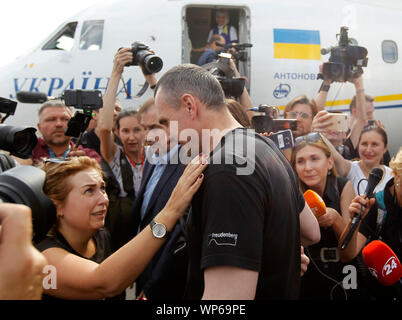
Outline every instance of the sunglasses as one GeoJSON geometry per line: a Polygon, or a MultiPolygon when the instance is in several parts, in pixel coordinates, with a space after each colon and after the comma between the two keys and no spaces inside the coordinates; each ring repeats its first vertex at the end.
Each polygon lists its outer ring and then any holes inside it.
{"type": "Polygon", "coordinates": [[[48,158],[44,160],[44,163],[65,163],[71,160],[70,158],[64,157],[58,157],[54,158],[48,158]]]}
{"type": "Polygon", "coordinates": [[[312,116],[310,114],[303,112],[289,111],[291,112],[287,112],[288,117],[294,118],[296,119],[299,114],[302,119],[310,119],[312,116]]]}
{"type": "Polygon", "coordinates": [[[320,140],[322,140],[322,138],[319,132],[312,132],[308,134],[303,136],[297,137],[294,142],[294,147],[296,147],[305,141],[307,143],[311,143],[316,142],[320,140]]]}

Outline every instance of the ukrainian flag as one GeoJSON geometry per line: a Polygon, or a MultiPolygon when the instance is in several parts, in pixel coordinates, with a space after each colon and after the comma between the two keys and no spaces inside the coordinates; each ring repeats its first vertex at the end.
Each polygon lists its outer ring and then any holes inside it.
{"type": "Polygon", "coordinates": [[[281,59],[298,59],[321,60],[321,55],[320,36],[319,31],[309,30],[285,29],[274,29],[274,58],[281,59]]]}

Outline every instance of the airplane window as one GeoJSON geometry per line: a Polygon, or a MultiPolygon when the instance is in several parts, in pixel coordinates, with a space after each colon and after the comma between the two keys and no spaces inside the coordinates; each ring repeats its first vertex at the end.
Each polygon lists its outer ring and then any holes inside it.
{"type": "Polygon", "coordinates": [[[77,22],[71,22],[66,25],[51,39],[42,47],[42,50],[62,50],[69,51],[72,49],[74,42],[74,36],[77,25],[77,22]]]}
{"type": "Polygon", "coordinates": [[[398,59],[398,51],[396,42],[391,40],[384,40],[382,43],[382,55],[384,62],[389,63],[396,63],[398,59]]]}
{"type": "Polygon", "coordinates": [[[85,21],[82,28],[81,32],[80,41],[80,49],[85,50],[100,50],[102,47],[103,34],[104,20],[92,20],[90,21],[85,21]]]}

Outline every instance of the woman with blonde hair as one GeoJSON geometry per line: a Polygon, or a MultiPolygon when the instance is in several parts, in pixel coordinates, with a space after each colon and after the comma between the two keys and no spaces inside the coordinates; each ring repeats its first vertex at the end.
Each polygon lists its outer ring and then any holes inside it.
{"type": "Polygon", "coordinates": [[[298,175],[301,191],[305,192],[309,189],[317,193],[323,200],[326,206],[325,213],[316,217],[320,226],[321,236],[320,242],[306,248],[305,251],[311,261],[309,268],[302,278],[301,287],[301,299],[311,299],[344,300],[352,298],[361,293],[354,289],[353,296],[342,287],[342,281],[345,276],[343,272],[344,265],[339,258],[338,241],[349,219],[348,207],[354,196],[353,185],[346,178],[337,176],[331,151],[319,133],[315,132],[296,138],[291,160],[292,166],[298,175]]]}
{"type": "Polygon", "coordinates": [[[46,257],[50,265],[54,266],[57,273],[57,284],[55,289],[45,289],[44,294],[63,299],[102,299],[120,294],[135,280],[165,241],[169,232],[184,213],[194,194],[198,189],[203,179],[202,172],[206,165],[206,158],[201,156],[195,158],[185,169],[164,209],[155,217],[149,228],[146,228],[133,239],[111,255],[110,234],[103,228],[109,200],[106,193],[101,169],[96,161],[87,157],[78,157],[65,160],[52,160],[44,163],[43,170],[47,173],[43,190],[55,204],[57,215],[57,223],[52,234],[36,246],[46,257]]]}

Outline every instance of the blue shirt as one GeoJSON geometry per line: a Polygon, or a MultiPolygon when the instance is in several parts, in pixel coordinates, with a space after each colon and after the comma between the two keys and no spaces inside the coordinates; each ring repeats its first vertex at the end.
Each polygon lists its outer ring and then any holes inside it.
{"type": "Polygon", "coordinates": [[[204,64],[217,61],[218,57],[217,53],[215,50],[207,48],[200,57],[197,64],[200,66],[204,65],[204,64]]]}
{"type": "Polygon", "coordinates": [[[159,156],[155,154],[152,155],[152,163],[155,163],[155,167],[149,180],[145,188],[145,191],[143,196],[143,200],[141,208],[141,220],[144,218],[149,202],[157,184],[165,170],[167,164],[170,158],[172,158],[178,151],[180,145],[175,145],[170,151],[163,156],[158,159],[159,156]]]}

